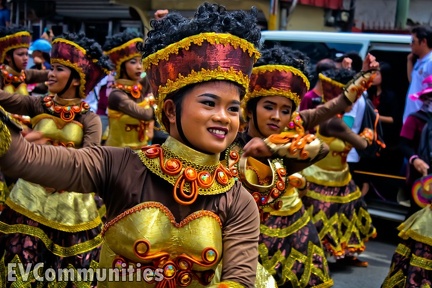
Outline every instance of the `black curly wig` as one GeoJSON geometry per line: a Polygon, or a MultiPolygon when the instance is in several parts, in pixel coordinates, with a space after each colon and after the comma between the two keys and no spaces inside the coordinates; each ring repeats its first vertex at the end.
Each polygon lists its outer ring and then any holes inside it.
{"type": "Polygon", "coordinates": [[[160,20],[152,20],[150,24],[153,29],[148,32],[146,41],[141,50],[144,58],[171,44],[179,41],[187,37],[201,33],[209,32],[224,33],[229,33],[244,39],[250,42],[259,48],[261,33],[260,29],[257,24],[257,9],[253,7],[249,12],[240,10],[238,11],[227,11],[225,7],[217,4],[211,4],[206,2],[200,5],[192,19],[186,18],[180,14],[175,12],[170,13],[160,20]]]}
{"type": "MultiPolygon", "coordinates": [[[[261,51],[261,56],[253,67],[257,67],[267,65],[281,65],[290,66],[299,70],[310,80],[313,74],[313,70],[311,65],[310,58],[305,54],[300,51],[291,49],[291,48],[278,45],[271,48],[266,48],[261,51]]],[[[261,97],[256,97],[247,102],[246,108],[248,111],[252,111],[255,118],[257,104],[261,97]]],[[[292,112],[297,108],[293,101],[293,105],[292,112]]]]}
{"type": "Polygon", "coordinates": [[[125,43],[133,39],[138,38],[144,38],[143,34],[139,32],[134,29],[128,28],[122,32],[115,34],[111,36],[107,36],[103,48],[104,51],[108,51],[125,43]]]}
{"type": "Polygon", "coordinates": [[[340,68],[339,69],[335,68],[336,69],[330,69],[322,72],[323,75],[333,80],[343,84],[347,84],[350,80],[352,80],[356,73],[355,71],[350,69],[340,68]]]}
{"type": "Polygon", "coordinates": [[[89,38],[88,39],[84,33],[64,33],[54,38],[54,39],[61,38],[75,43],[81,47],[86,50],[86,55],[93,59],[97,60],[96,64],[103,69],[110,71],[114,68],[108,56],[104,54],[100,44],[93,39],[89,38]]]}

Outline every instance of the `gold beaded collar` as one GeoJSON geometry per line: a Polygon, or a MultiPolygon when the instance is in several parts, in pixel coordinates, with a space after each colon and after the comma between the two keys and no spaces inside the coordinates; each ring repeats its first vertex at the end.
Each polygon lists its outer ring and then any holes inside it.
{"type": "Polygon", "coordinates": [[[89,104],[84,101],[80,98],[69,99],[65,99],[61,98],[56,95],[54,96],[50,95],[43,98],[43,104],[48,111],[52,114],[58,114],[60,118],[66,122],[70,122],[75,119],[75,115],[79,114],[83,114],[87,113],[90,109],[89,104]]]}
{"type": "Polygon", "coordinates": [[[143,148],[138,154],[142,162],[152,172],[170,183],[174,186],[173,191],[174,198],[179,204],[188,205],[193,204],[199,195],[214,195],[224,193],[228,191],[233,187],[235,180],[231,172],[220,163],[218,154],[211,155],[202,153],[188,147],[172,137],[169,137],[162,146],[154,145],[143,148]]]}

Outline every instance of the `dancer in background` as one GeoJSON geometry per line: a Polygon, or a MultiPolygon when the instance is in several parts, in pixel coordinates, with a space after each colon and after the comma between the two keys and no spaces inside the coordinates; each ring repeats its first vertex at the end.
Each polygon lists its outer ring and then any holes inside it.
{"type": "MultiPolygon", "coordinates": [[[[365,250],[365,242],[371,237],[376,237],[376,230],[372,225],[372,221],[360,191],[352,179],[347,162],[347,154],[351,148],[364,149],[372,142],[372,131],[362,131],[360,135],[355,134],[342,120],[343,113],[349,111],[351,106],[339,111],[339,115],[319,125],[316,136],[329,146],[330,151],[325,158],[302,171],[308,183],[306,194],[303,198],[303,203],[308,210],[317,229],[326,252],[337,259],[341,264],[365,267],[369,264],[364,261],[360,261],[356,256],[365,250]]],[[[340,94],[347,83],[354,75],[355,71],[344,69],[331,69],[323,72],[320,79],[325,82],[323,91],[325,99],[331,99],[340,94]]]]}
{"type": "MultiPolygon", "coordinates": [[[[85,194],[63,191],[63,184],[52,189],[50,185],[41,186],[22,179],[19,179],[11,191],[4,210],[0,216],[0,248],[5,266],[11,263],[33,264],[32,269],[38,263],[44,263],[44,272],[48,269],[70,268],[70,264],[74,269],[97,268],[100,250],[102,225],[101,217],[105,214],[100,199],[91,193],[85,194]]],[[[68,155],[71,149],[99,145],[101,140],[101,123],[99,117],[89,110],[89,105],[81,99],[111,70],[111,64],[107,56],[104,56],[101,47],[94,41],[82,35],[67,34],[54,40],[51,60],[52,68],[49,73],[47,84],[51,94],[45,97],[30,97],[17,94],[0,93],[0,105],[12,113],[25,114],[32,117],[32,130],[41,132],[49,145],[60,146],[57,153],[68,155]]],[[[32,162],[30,154],[24,154],[22,160],[11,165],[26,166],[32,162]]],[[[45,180],[57,177],[38,168],[35,173],[45,180]]],[[[15,275],[23,285],[30,285],[31,277],[26,280],[17,268],[15,275]]],[[[2,283],[7,282],[7,275],[0,274],[2,283]]],[[[90,287],[91,283],[80,283],[81,287],[90,287]]],[[[21,172],[17,171],[14,177],[21,177],[21,172]]],[[[62,285],[67,283],[56,283],[62,285]]]]}
{"type": "MultiPolygon", "coordinates": [[[[256,271],[258,258],[259,216],[254,199],[219,161],[220,154],[233,142],[239,128],[240,102],[248,87],[253,64],[259,56],[260,30],[257,24],[257,11],[228,11],[220,5],[203,3],[191,20],[172,12],[160,20],[154,21],[143,49],[145,71],[158,102],[157,118],[170,135],[162,146],[150,146],[137,153],[131,149],[105,146],[76,149],[62,149],[58,147],[33,145],[24,141],[5,114],[1,112],[0,133],[0,166],[10,175],[19,175],[28,180],[50,187],[86,193],[94,191],[103,198],[107,208],[107,222],[103,231],[104,241],[100,259],[100,268],[127,267],[133,269],[126,272],[134,280],[127,283],[128,287],[203,287],[210,286],[217,265],[222,261],[221,283],[215,283],[212,287],[255,287],[256,271]],[[135,273],[142,273],[139,267],[162,269],[164,278],[149,284],[135,273]]],[[[125,283],[103,281],[98,283],[98,287],[124,287],[125,283]]]]}
{"type": "MultiPolygon", "coordinates": [[[[263,51],[252,72],[249,91],[242,104],[248,124],[247,130],[239,134],[235,142],[225,151],[225,160],[232,173],[239,176],[243,184],[254,197],[261,212],[260,258],[260,262],[277,280],[279,287],[331,287],[333,282],[329,275],[327,262],[316,229],[305,211],[299,194],[296,188],[305,189],[305,182],[300,175],[290,175],[303,169],[324,157],[328,153],[327,146],[305,131],[344,109],[357,99],[359,91],[366,89],[358,83],[370,81],[371,72],[361,74],[352,85],[347,88],[347,93],[315,109],[304,110],[299,113],[294,112],[309,87],[308,59],[303,53],[279,46],[263,51]],[[247,149],[255,151],[258,159],[248,158],[247,149]]],[[[365,67],[373,66],[377,63],[369,56],[365,67]]]]}
{"type": "Polygon", "coordinates": [[[139,149],[150,144],[153,137],[154,127],[154,114],[153,110],[154,100],[153,94],[151,93],[150,86],[146,78],[141,78],[143,71],[141,56],[138,48],[143,45],[143,35],[133,30],[128,29],[123,32],[107,38],[103,48],[109,56],[115,67],[116,78],[114,88],[108,96],[108,107],[109,133],[105,145],[109,146],[124,147],[129,147],[133,149],[139,149]]]}

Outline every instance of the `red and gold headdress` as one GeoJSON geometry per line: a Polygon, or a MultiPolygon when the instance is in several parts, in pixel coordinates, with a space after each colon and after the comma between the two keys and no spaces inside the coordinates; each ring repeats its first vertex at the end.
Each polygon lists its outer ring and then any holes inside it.
{"type": "Polygon", "coordinates": [[[310,82],[303,72],[298,69],[291,66],[269,64],[271,65],[265,65],[253,68],[248,92],[245,98],[243,99],[242,104],[243,113],[246,113],[247,102],[256,97],[271,96],[282,96],[291,99],[295,104],[298,107],[304,94],[310,89],[310,82]]]}
{"type": "Polygon", "coordinates": [[[142,57],[142,53],[137,49],[137,44],[144,42],[142,38],[134,38],[119,46],[109,50],[105,52],[109,57],[115,66],[116,78],[120,77],[121,67],[122,63],[127,61],[136,57],[142,57]]]}
{"type": "Polygon", "coordinates": [[[156,114],[160,124],[162,125],[162,110],[164,101],[167,95],[189,85],[212,80],[226,80],[234,82],[242,86],[247,91],[249,83],[249,79],[253,66],[260,54],[253,44],[243,39],[228,33],[220,33],[208,32],[188,37],[170,45],[150,55],[143,60],[143,66],[150,84],[153,92],[158,100],[158,107],[156,114]]]}
{"type": "Polygon", "coordinates": [[[323,82],[329,83],[331,85],[340,88],[344,88],[345,86],[346,85],[342,83],[334,80],[328,77],[321,73],[319,75],[319,79],[323,82]]]}
{"type": "Polygon", "coordinates": [[[31,40],[31,36],[29,32],[27,31],[21,31],[14,33],[0,38],[0,63],[4,63],[6,56],[7,52],[15,49],[22,48],[29,48],[31,40]]]}
{"type": "Polygon", "coordinates": [[[80,76],[80,81],[79,94],[81,98],[85,98],[89,92],[93,89],[102,78],[110,72],[97,64],[98,60],[90,57],[84,48],[73,42],[63,38],[57,38],[52,42],[51,63],[58,63],[68,67],[77,71],[80,76]]]}

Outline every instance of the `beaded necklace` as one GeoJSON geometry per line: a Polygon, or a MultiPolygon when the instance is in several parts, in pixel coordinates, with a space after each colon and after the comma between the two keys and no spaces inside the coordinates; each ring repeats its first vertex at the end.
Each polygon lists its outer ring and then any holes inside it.
{"type": "Polygon", "coordinates": [[[8,71],[6,65],[2,64],[1,66],[0,64],[0,70],[2,74],[4,84],[6,85],[9,84],[14,83],[16,84],[23,83],[26,78],[25,72],[23,71],[21,71],[20,75],[14,75],[8,71]]]}
{"type": "Polygon", "coordinates": [[[135,98],[137,99],[141,96],[142,86],[142,85],[138,83],[134,85],[127,85],[116,82],[115,85],[114,83],[115,88],[122,90],[131,95],[135,98]]]}
{"type": "Polygon", "coordinates": [[[48,109],[51,114],[59,114],[60,118],[66,122],[70,122],[74,120],[76,114],[83,114],[88,112],[90,108],[89,104],[84,101],[81,101],[80,104],[66,105],[61,105],[54,102],[53,96],[45,96],[43,99],[43,105],[48,109]]]}

